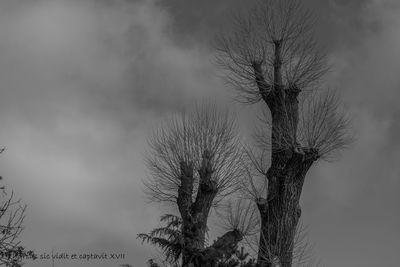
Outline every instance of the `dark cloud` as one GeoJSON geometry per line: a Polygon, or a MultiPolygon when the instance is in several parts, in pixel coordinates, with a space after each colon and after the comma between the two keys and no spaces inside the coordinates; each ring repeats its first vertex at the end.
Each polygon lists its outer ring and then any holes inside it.
{"type": "Polygon", "coordinates": [[[209,0],[203,1],[190,0],[188,1],[178,0],[164,1],[159,1],[159,5],[171,14],[172,24],[173,26],[171,30],[177,39],[177,43],[183,42],[183,45],[198,43],[206,45],[221,28],[222,23],[226,22],[227,17],[235,10],[243,8],[246,4],[242,1],[235,0],[231,1],[226,0],[216,1],[209,0]]]}
{"type": "MultiPolygon", "coordinates": [[[[141,180],[147,178],[142,158],[149,129],[156,125],[161,117],[181,108],[195,99],[206,97],[229,100],[218,71],[212,63],[213,53],[210,43],[215,33],[227,26],[231,10],[243,10],[250,4],[246,1],[185,1],[171,0],[149,1],[9,0],[0,2],[0,119],[2,126],[0,141],[7,149],[0,159],[1,174],[12,189],[29,204],[24,240],[37,251],[56,249],[93,251],[113,248],[129,251],[128,263],[139,266],[157,253],[135,240],[136,233],[148,231],[157,224],[158,215],[166,209],[146,204],[142,192],[141,180]]],[[[395,1],[327,1],[307,0],[306,4],[317,12],[321,20],[317,28],[319,40],[328,47],[333,69],[326,78],[328,84],[338,88],[353,119],[357,140],[352,149],[343,153],[343,157],[338,163],[317,165],[308,178],[302,200],[305,224],[310,225],[310,239],[318,245],[316,253],[327,266],[396,266],[396,252],[387,248],[397,248],[399,215],[397,207],[400,170],[396,161],[400,155],[398,137],[400,127],[398,121],[400,80],[397,72],[400,66],[399,4],[395,1]]],[[[251,127],[253,110],[239,105],[243,128],[251,127]]],[[[56,266],[74,266],[68,262],[56,266]]],[[[43,266],[42,261],[33,266],[43,266]]]]}
{"type": "MultiPolygon", "coordinates": [[[[255,0],[250,1],[228,0],[213,1],[177,0],[167,1],[159,1],[159,5],[166,9],[171,14],[173,26],[171,30],[177,40],[177,43],[183,45],[191,45],[197,43],[208,45],[212,43],[213,39],[220,31],[229,28],[229,23],[231,16],[245,11],[258,2],[255,0]]],[[[365,36],[381,30],[382,24],[379,17],[371,17],[367,10],[371,2],[370,0],[333,0],[327,1],[307,0],[302,2],[319,18],[316,28],[319,38],[325,47],[332,49],[338,46],[356,44],[365,36]]]]}

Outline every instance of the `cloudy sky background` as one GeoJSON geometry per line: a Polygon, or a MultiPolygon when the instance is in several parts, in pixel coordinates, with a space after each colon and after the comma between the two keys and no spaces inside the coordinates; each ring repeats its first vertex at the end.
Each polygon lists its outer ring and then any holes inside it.
{"type": "MultiPolygon", "coordinates": [[[[146,136],[166,115],[179,110],[195,98],[210,97],[230,104],[229,89],[218,76],[221,72],[212,63],[213,56],[212,39],[219,29],[228,26],[226,18],[232,11],[246,8],[251,1],[229,0],[147,0],[5,0],[0,2],[0,144],[7,148],[0,158],[0,172],[7,186],[29,205],[22,239],[27,246],[37,252],[63,251],[71,253],[94,252],[113,252],[126,253],[126,261],[95,262],[61,261],[56,266],[116,266],[124,262],[143,267],[146,260],[157,255],[156,251],[136,240],[136,233],[146,232],[157,226],[159,216],[167,211],[165,207],[146,203],[141,180],[147,177],[142,155],[146,152],[146,136]]],[[[400,4],[395,0],[308,0],[304,3],[320,15],[317,36],[328,49],[333,69],[326,78],[327,84],[338,89],[352,118],[357,141],[336,163],[318,163],[307,178],[302,200],[304,224],[309,227],[309,238],[315,246],[314,253],[325,266],[398,266],[400,212],[398,205],[400,201],[400,143],[397,138],[400,133],[400,105],[400,4]]],[[[253,111],[251,107],[231,104],[244,117],[253,111]]],[[[51,262],[28,262],[27,266],[51,266],[51,262]]]]}

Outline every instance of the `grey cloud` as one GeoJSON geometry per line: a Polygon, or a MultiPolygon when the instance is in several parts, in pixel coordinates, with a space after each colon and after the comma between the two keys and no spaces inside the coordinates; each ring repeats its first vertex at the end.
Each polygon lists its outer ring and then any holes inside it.
{"type": "MultiPolygon", "coordinates": [[[[1,173],[6,179],[6,183],[29,205],[26,230],[23,237],[25,243],[32,249],[49,252],[52,248],[69,251],[79,250],[89,252],[108,250],[112,247],[128,254],[127,262],[143,264],[153,254],[135,238],[137,233],[148,230],[149,221],[157,220],[159,213],[156,207],[145,206],[141,182],[146,176],[141,155],[145,152],[146,135],[161,114],[183,107],[192,99],[211,94],[217,95],[221,84],[210,66],[210,58],[207,51],[200,48],[181,49],[168,36],[169,16],[150,1],[116,1],[112,4],[99,1],[54,1],[40,0],[34,1],[1,1],[0,6],[0,79],[2,83],[0,102],[0,119],[3,129],[0,134],[1,143],[7,148],[0,161],[1,173]]],[[[111,262],[97,263],[93,266],[109,266],[111,262]]],[[[43,266],[43,262],[37,261],[28,266],[43,266]]],[[[72,266],[71,262],[60,263],[56,266],[72,266]]],[[[85,262],[74,266],[88,266],[85,262]]]]}
{"type": "MultiPolygon", "coordinates": [[[[170,1],[159,1],[160,6],[164,7],[167,11],[171,13],[172,21],[174,26],[172,30],[181,45],[185,45],[189,46],[198,43],[206,45],[210,45],[217,34],[225,28],[229,26],[229,21],[231,16],[244,11],[258,0],[247,1],[231,0],[209,1],[182,0],[170,1]]],[[[316,27],[319,38],[325,48],[332,50],[343,45],[358,45],[360,40],[372,32],[377,32],[381,30],[382,24],[378,17],[376,18],[368,16],[366,11],[373,1],[369,0],[334,0],[326,1],[312,0],[302,1],[308,7],[316,14],[319,20],[316,27]]]]}
{"type": "Polygon", "coordinates": [[[396,192],[400,185],[400,174],[397,162],[400,155],[396,132],[398,128],[397,117],[399,107],[395,100],[399,95],[400,80],[397,74],[399,60],[397,50],[399,43],[397,31],[399,24],[398,16],[399,9],[388,7],[389,1],[369,3],[361,14],[362,27],[366,25],[371,17],[379,21],[383,26],[378,32],[368,31],[357,35],[357,42],[351,45],[341,46],[332,51],[331,56],[334,67],[328,81],[340,90],[353,120],[353,126],[357,139],[351,150],[345,152],[344,157],[333,165],[319,165],[310,176],[303,199],[306,206],[310,206],[309,215],[304,217],[310,224],[311,235],[318,243],[316,251],[328,265],[361,266],[397,265],[395,250],[399,246],[393,235],[398,235],[395,225],[400,221],[400,217],[396,207],[399,200],[396,192]],[[360,257],[366,251],[374,257],[360,257]],[[347,251],[352,251],[354,257],[347,251]]]}
{"type": "MultiPolygon", "coordinates": [[[[142,192],[141,180],[147,176],[141,156],[146,149],[146,135],[162,116],[187,105],[191,100],[207,96],[226,100],[227,92],[218,76],[218,70],[211,64],[212,50],[209,45],[213,35],[226,20],[231,9],[242,9],[245,1],[143,1],[9,0],[0,2],[0,119],[2,126],[0,141],[7,149],[0,159],[0,170],[8,185],[29,204],[26,230],[23,236],[27,244],[38,250],[64,249],[92,251],[106,249],[129,250],[129,263],[140,266],[157,252],[135,240],[136,233],[147,231],[157,224],[158,214],[166,212],[165,208],[146,204],[142,192]]],[[[400,80],[398,76],[400,39],[397,33],[400,26],[398,3],[394,1],[310,1],[305,2],[320,13],[321,20],[319,38],[328,45],[333,69],[327,78],[327,84],[338,88],[353,118],[357,141],[352,149],[344,153],[341,160],[333,164],[319,164],[308,177],[302,201],[305,223],[310,226],[310,239],[318,245],[316,253],[327,266],[379,266],[378,261],[387,266],[395,266],[397,253],[384,247],[397,248],[399,214],[397,210],[400,171],[396,161],[400,155],[398,137],[398,103],[400,80]],[[362,257],[353,251],[361,253],[362,248],[370,253],[362,257]]],[[[243,128],[251,124],[251,115],[242,115],[243,128]]],[[[253,112],[239,105],[241,115],[253,112]]],[[[57,266],[71,266],[69,261],[57,266]]],[[[31,266],[43,266],[41,261],[31,266]]]]}

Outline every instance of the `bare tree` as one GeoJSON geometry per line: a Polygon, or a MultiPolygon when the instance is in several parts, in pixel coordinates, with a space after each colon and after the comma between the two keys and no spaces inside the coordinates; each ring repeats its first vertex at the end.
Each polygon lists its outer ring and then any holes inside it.
{"type": "MultiPolygon", "coordinates": [[[[3,184],[0,188],[0,228],[0,266],[6,266],[17,267],[22,266],[23,260],[27,258],[31,259],[35,259],[36,257],[32,251],[28,251],[20,244],[19,237],[23,230],[23,222],[25,217],[26,205],[23,205],[20,200],[15,200],[13,191],[11,194],[7,194],[5,187],[3,184]]],[[[0,149],[0,155],[4,150],[5,149],[0,149]]],[[[2,180],[1,176],[0,180],[2,180]]]]}
{"type": "MultiPolygon", "coordinates": [[[[174,238],[174,249],[167,249],[175,259],[181,256],[183,266],[208,264],[219,255],[234,253],[233,249],[242,238],[244,233],[237,229],[232,229],[219,238],[211,245],[207,247],[206,241],[207,223],[211,208],[218,206],[225,197],[237,191],[244,171],[242,163],[243,153],[235,133],[235,121],[226,110],[222,111],[212,104],[203,103],[180,116],[171,119],[152,135],[149,140],[150,148],[147,164],[152,176],[149,180],[145,182],[148,196],[154,201],[170,203],[177,206],[180,215],[179,219],[181,238],[174,238]],[[179,247],[181,251],[175,249],[179,247]]],[[[156,236],[151,233],[147,235],[139,235],[144,240],[157,244],[161,240],[151,239],[156,236]]],[[[163,234],[167,233],[167,239],[171,237],[169,232],[155,232],[163,234]]]]}
{"type": "Polygon", "coordinates": [[[233,17],[233,32],[222,34],[217,38],[217,49],[219,53],[217,57],[217,63],[227,70],[227,78],[237,91],[240,102],[253,103],[262,100],[273,103],[272,94],[280,94],[291,93],[295,94],[300,90],[315,85],[328,70],[326,63],[326,55],[320,48],[314,38],[312,31],[315,19],[311,12],[303,8],[299,0],[260,0],[255,7],[245,14],[239,14],[233,17]],[[281,93],[277,93],[275,89],[280,89],[281,93]]]}
{"type": "Polygon", "coordinates": [[[272,266],[277,260],[282,267],[292,266],[296,230],[301,214],[301,210],[299,202],[306,174],[316,160],[330,158],[337,151],[345,147],[352,141],[347,131],[348,121],[339,107],[336,94],[318,91],[320,78],[328,71],[325,53],[320,49],[313,36],[313,26],[316,20],[311,13],[301,5],[300,0],[265,0],[260,2],[249,12],[235,17],[233,21],[233,31],[222,34],[217,41],[218,56],[217,61],[226,71],[227,79],[233,86],[238,94],[238,101],[249,103],[264,102],[266,109],[262,131],[257,134],[258,148],[262,151],[261,156],[250,152],[252,161],[263,177],[257,182],[252,181],[248,188],[257,204],[261,219],[261,232],[259,242],[258,265],[263,266],[272,266]]]}

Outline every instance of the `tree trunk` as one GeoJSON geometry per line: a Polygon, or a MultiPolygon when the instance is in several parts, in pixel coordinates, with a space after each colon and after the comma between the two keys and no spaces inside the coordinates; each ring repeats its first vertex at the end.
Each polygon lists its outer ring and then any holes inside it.
{"type": "Polygon", "coordinates": [[[272,124],[271,144],[272,148],[271,165],[267,173],[268,185],[268,194],[266,199],[259,199],[257,204],[261,217],[261,228],[258,258],[258,264],[262,267],[273,267],[278,260],[280,267],[288,267],[292,266],[294,243],[296,230],[301,213],[299,202],[306,173],[318,156],[318,151],[301,148],[297,141],[297,131],[299,116],[298,96],[301,90],[294,85],[283,86],[282,76],[281,43],[278,39],[274,43],[275,47],[274,74],[274,83],[272,87],[266,84],[262,76],[259,65],[253,64],[256,79],[262,98],[266,103],[271,112],[272,124]],[[272,88],[266,96],[266,88],[272,88]]]}
{"type": "Polygon", "coordinates": [[[178,193],[178,201],[177,201],[182,220],[182,231],[184,239],[184,246],[182,256],[182,267],[191,267],[196,266],[195,262],[197,253],[204,250],[205,242],[205,236],[207,229],[207,223],[210,210],[214,199],[218,191],[216,182],[212,178],[212,173],[211,156],[208,150],[204,150],[202,164],[198,171],[200,179],[199,180],[199,185],[195,201],[192,201],[193,187],[193,168],[192,164],[186,164],[182,163],[181,166],[185,166],[186,169],[181,167],[181,184],[178,193]]]}
{"type": "Polygon", "coordinates": [[[271,266],[275,258],[278,258],[282,267],[289,267],[292,265],[294,244],[296,230],[301,213],[299,201],[306,173],[315,159],[313,151],[306,151],[303,153],[293,151],[292,153],[282,153],[276,156],[281,158],[280,165],[276,163],[272,165],[268,171],[267,176],[269,182],[268,189],[268,197],[267,201],[258,203],[261,219],[261,229],[258,262],[261,266],[271,266]]]}

